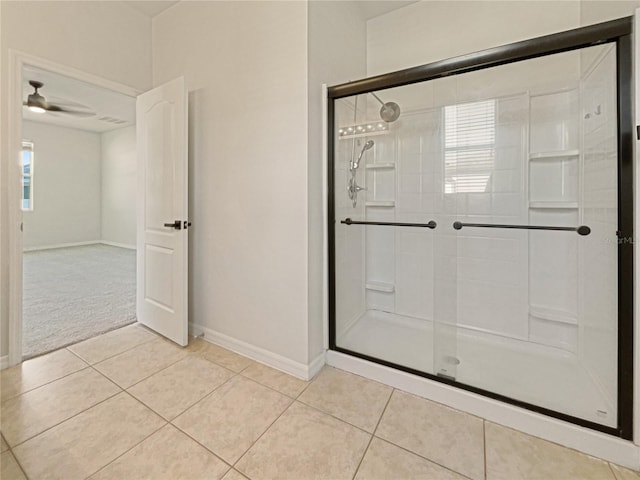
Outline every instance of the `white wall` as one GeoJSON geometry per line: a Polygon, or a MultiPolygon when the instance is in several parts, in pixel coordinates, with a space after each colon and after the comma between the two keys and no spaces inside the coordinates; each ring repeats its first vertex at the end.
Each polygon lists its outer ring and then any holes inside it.
{"type": "Polygon", "coordinates": [[[137,182],[136,137],[135,125],[107,132],[101,134],[101,241],[134,248],[136,244],[136,192],[137,182]]]}
{"type": "Polygon", "coordinates": [[[153,19],[153,78],[155,86],[184,74],[190,95],[189,122],[190,217],[193,223],[190,233],[190,321],[218,333],[263,349],[303,365],[307,364],[308,271],[307,78],[307,5],[302,2],[181,2],[153,19]]]}
{"type": "Polygon", "coordinates": [[[0,121],[1,156],[0,173],[0,222],[3,226],[0,236],[0,333],[2,340],[0,346],[0,355],[6,354],[8,342],[8,301],[10,290],[9,281],[8,234],[7,177],[9,161],[7,135],[8,113],[7,108],[9,71],[8,50],[12,49],[31,54],[127,85],[143,91],[151,86],[151,20],[122,2],[97,2],[89,1],[67,2],[2,2],[0,4],[0,73],[0,102],[3,106],[0,121]]]}
{"type": "Polygon", "coordinates": [[[334,85],[364,77],[366,73],[366,23],[356,2],[342,1],[309,2],[308,14],[308,147],[309,269],[308,273],[309,283],[309,360],[313,360],[323,350],[323,306],[322,275],[324,263],[322,238],[325,226],[322,214],[325,201],[322,194],[323,186],[323,169],[322,154],[323,150],[322,125],[323,110],[321,84],[334,85]]]}
{"type": "Polygon", "coordinates": [[[29,121],[23,121],[23,138],[34,142],[34,162],[33,181],[34,209],[23,213],[24,230],[23,239],[25,249],[44,247],[75,243],[99,241],[101,237],[101,170],[101,134],[29,121]]]}

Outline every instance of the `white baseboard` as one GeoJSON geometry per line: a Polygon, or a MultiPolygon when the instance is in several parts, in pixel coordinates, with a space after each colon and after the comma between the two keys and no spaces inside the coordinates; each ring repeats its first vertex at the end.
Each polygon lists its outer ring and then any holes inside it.
{"type": "Polygon", "coordinates": [[[61,248],[75,247],[80,246],[93,245],[102,243],[99,239],[94,241],[77,242],[49,245],[33,247],[25,247],[22,251],[27,252],[45,250],[61,248]]]}
{"type": "Polygon", "coordinates": [[[212,330],[201,325],[190,323],[189,327],[191,335],[198,336],[204,334],[204,339],[209,342],[223,347],[240,354],[301,379],[305,380],[309,380],[317,374],[325,363],[325,356],[324,352],[308,364],[297,362],[285,357],[256,346],[212,330]]]}
{"type": "Polygon", "coordinates": [[[377,381],[393,387],[434,401],[477,416],[497,424],[503,425],[526,433],[636,470],[640,470],[640,448],[632,442],[549,417],[457,388],[371,362],[334,351],[327,351],[326,358],[327,364],[377,381]]]}
{"type": "Polygon", "coordinates": [[[106,245],[111,246],[132,250],[136,250],[136,246],[134,245],[123,244],[121,243],[102,240],[99,243],[106,245]]]}
{"type": "Polygon", "coordinates": [[[8,355],[5,355],[0,357],[0,370],[6,369],[9,365],[9,359],[8,355]]]}
{"type": "Polygon", "coordinates": [[[323,351],[322,353],[318,355],[315,359],[311,361],[310,365],[308,367],[308,372],[309,374],[306,380],[310,380],[316,376],[320,371],[326,362],[326,352],[323,351]]]}

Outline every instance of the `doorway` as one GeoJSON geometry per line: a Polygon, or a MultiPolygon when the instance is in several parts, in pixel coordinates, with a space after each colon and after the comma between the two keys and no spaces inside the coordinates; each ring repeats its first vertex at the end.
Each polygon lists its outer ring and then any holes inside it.
{"type": "Polygon", "coordinates": [[[10,196],[19,202],[10,214],[22,228],[11,232],[11,295],[9,335],[9,365],[17,364],[24,359],[46,353],[136,321],[136,181],[137,173],[135,117],[136,90],[43,60],[14,52],[13,112],[22,113],[13,124],[12,141],[18,140],[16,156],[20,159],[19,175],[10,196]],[[43,112],[23,104],[36,92],[45,99],[48,108],[43,112]]]}

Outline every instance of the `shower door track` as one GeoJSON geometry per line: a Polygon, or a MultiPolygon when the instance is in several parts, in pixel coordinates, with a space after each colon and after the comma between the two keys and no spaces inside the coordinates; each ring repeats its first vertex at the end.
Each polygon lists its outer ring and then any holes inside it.
{"type": "Polygon", "coordinates": [[[327,136],[328,146],[328,257],[329,349],[449,385],[562,420],[628,440],[633,440],[633,291],[634,287],[633,264],[633,142],[635,135],[632,113],[632,32],[633,16],[492,48],[419,66],[334,86],[328,88],[327,136]],[[502,395],[343,348],[336,346],[336,305],[334,171],[334,145],[335,139],[334,102],[338,99],[479,70],[525,60],[579,49],[613,42],[616,46],[618,135],[617,139],[618,163],[618,316],[617,427],[609,427],[580,418],[502,395]]]}

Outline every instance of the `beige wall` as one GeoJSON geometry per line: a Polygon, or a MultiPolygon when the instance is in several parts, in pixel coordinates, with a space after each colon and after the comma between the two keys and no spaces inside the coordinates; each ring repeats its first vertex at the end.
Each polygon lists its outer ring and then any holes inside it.
{"type": "Polygon", "coordinates": [[[578,27],[580,19],[580,1],[422,1],[368,21],[367,27],[367,75],[374,75],[419,65],[497,46],[578,27]]]}
{"type": "Polygon", "coordinates": [[[148,89],[151,85],[151,20],[121,2],[98,2],[90,1],[58,2],[1,1],[0,6],[0,87],[0,104],[2,108],[0,123],[1,162],[0,167],[0,245],[0,355],[6,355],[8,340],[8,305],[9,291],[8,224],[7,196],[8,187],[7,180],[8,164],[7,125],[8,121],[7,102],[9,73],[8,50],[13,49],[53,61],[142,90],[148,89]]]}
{"type": "Polygon", "coordinates": [[[33,180],[34,210],[23,212],[24,231],[23,244],[25,249],[84,242],[95,242],[101,240],[101,134],[37,122],[23,121],[23,138],[34,142],[34,171],[33,180]]]}
{"type": "Polygon", "coordinates": [[[190,216],[194,226],[190,231],[190,322],[305,365],[308,358],[307,331],[308,301],[307,108],[307,4],[302,2],[181,2],[153,19],[153,78],[155,86],[184,74],[189,92],[189,123],[190,216]]]}
{"type": "Polygon", "coordinates": [[[308,277],[309,281],[309,360],[313,360],[323,350],[323,269],[324,265],[323,250],[323,232],[325,228],[323,214],[324,201],[323,194],[323,167],[322,158],[323,146],[322,127],[323,107],[321,84],[334,85],[364,77],[366,73],[366,23],[356,2],[331,1],[309,3],[308,38],[308,93],[309,123],[308,145],[309,267],[308,277]]]}
{"type": "Polygon", "coordinates": [[[136,248],[136,210],[137,168],[136,145],[136,130],[134,125],[101,134],[101,240],[132,248],[136,248]]]}

